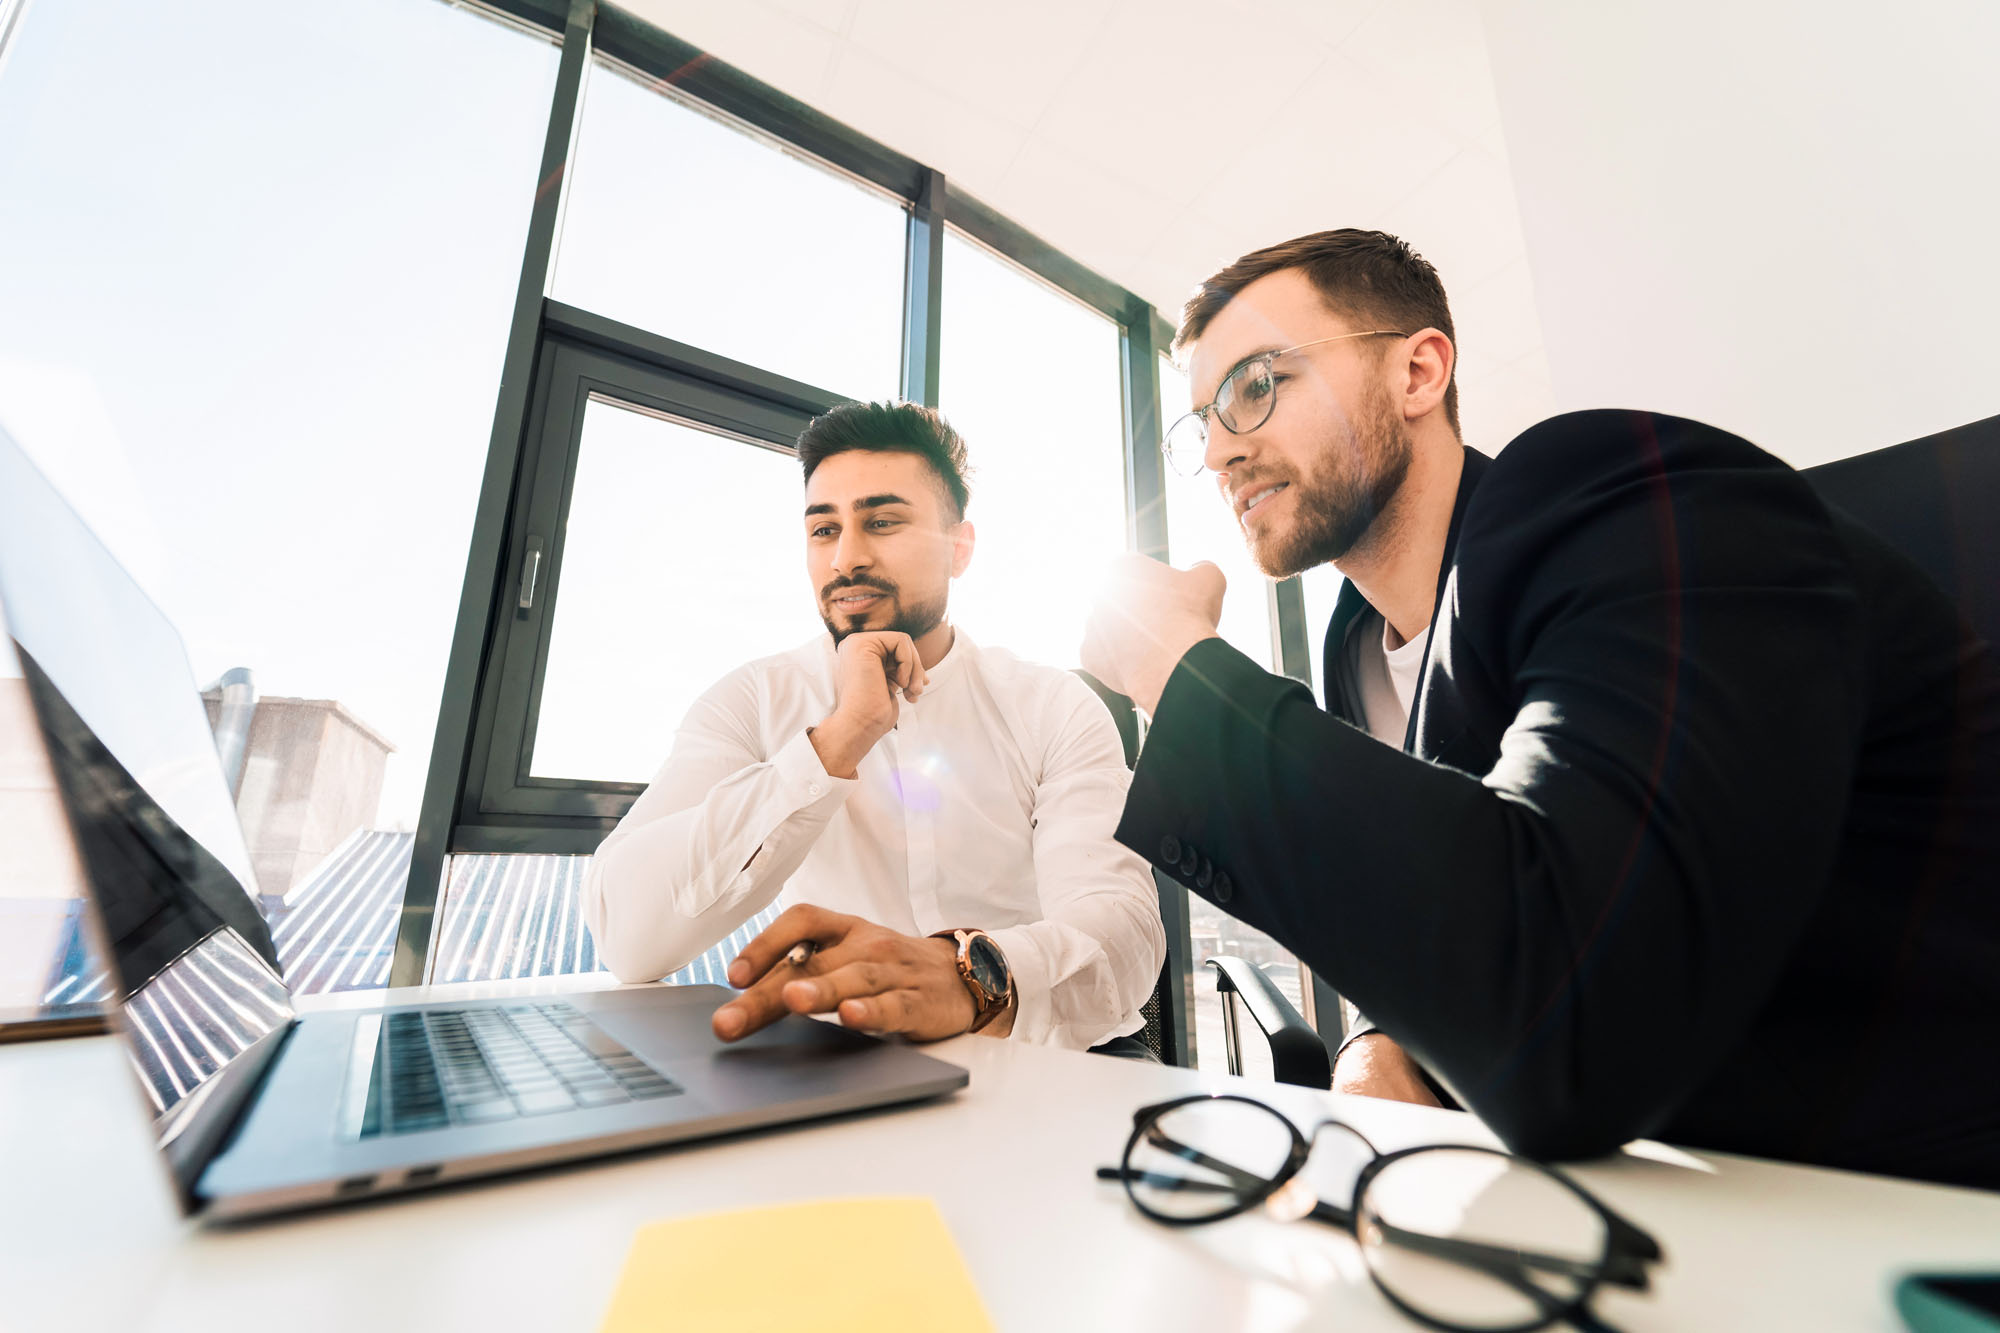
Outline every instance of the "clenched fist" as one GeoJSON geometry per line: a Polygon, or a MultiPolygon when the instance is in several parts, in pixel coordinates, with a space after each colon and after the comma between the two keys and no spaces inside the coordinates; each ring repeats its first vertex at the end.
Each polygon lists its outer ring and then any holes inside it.
{"type": "Polygon", "coordinates": [[[1142,711],[1152,716],[1174,667],[1194,644],[1216,636],[1227,581],[1217,566],[1203,561],[1184,571],[1142,555],[1125,555],[1112,564],[1088,620],[1081,655],[1081,666],[1112,689],[1129,696],[1142,711]]]}

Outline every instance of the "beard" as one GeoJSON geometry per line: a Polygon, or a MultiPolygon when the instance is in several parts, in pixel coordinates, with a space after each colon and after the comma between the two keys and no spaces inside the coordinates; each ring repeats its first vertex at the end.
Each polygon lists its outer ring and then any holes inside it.
{"type": "Polygon", "coordinates": [[[905,604],[896,583],[879,577],[863,576],[858,578],[842,578],[829,583],[821,592],[822,608],[828,607],[835,596],[851,588],[866,588],[881,593],[889,601],[890,617],[887,624],[868,625],[868,618],[879,613],[879,608],[856,614],[835,613],[831,616],[822,610],[822,620],[836,647],[847,637],[857,632],[872,631],[902,632],[915,641],[944,623],[948,598],[942,593],[933,599],[905,604]]]}
{"type": "MultiPolygon", "coordinates": [[[[1296,494],[1292,527],[1259,536],[1244,532],[1254,563],[1268,576],[1279,580],[1342,558],[1366,537],[1399,490],[1408,472],[1414,450],[1407,429],[1383,386],[1374,387],[1358,418],[1342,425],[1346,439],[1331,438],[1323,443],[1308,475],[1288,479],[1296,494]]],[[[1238,490],[1288,478],[1255,473],[1237,484],[1238,490]]]]}

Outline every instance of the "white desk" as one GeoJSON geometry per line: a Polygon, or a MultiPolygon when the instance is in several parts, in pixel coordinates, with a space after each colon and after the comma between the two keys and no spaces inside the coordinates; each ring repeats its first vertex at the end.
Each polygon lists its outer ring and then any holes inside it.
{"type": "MultiPolygon", "coordinates": [[[[1190,1090],[1235,1085],[1304,1118],[1332,1107],[1388,1150],[1423,1141],[1492,1142],[1472,1117],[964,1036],[933,1050],[971,1070],[970,1088],[940,1102],[225,1230],[184,1224],[173,1205],[119,1048],[108,1037],[0,1047],[0,1330],[279,1331],[592,1330],[602,1316],[635,1228],[652,1220],[727,1208],[857,1194],[926,1194],[936,1199],[1001,1330],[1416,1330],[1374,1292],[1351,1242],[1325,1227],[1250,1217],[1186,1233],[1150,1224],[1092,1170],[1116,1160],[1136,1106],[1190,1090]]],[[[1902,1182],[1643,1146],[1573,1174],[1660,1239],[1669,1256],[1650,1297],[1602,1294],[1596,1309],[1620,1329],[1899,1329],[1886,1292],[1891,1272],[1909,1267],[2000,1267],[2000,1195],[1902,1182]]],[[[521,992],[523,988],[437,987],[430,996],[521,992]]],[[[373,1004],[380,993],[333,1002],[373,1004]]]]}

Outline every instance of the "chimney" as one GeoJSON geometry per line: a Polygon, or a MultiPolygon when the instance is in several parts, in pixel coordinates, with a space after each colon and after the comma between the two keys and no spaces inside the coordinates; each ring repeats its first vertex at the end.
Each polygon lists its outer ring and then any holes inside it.
{"type": "MultiPolygon", "coordinates": [[[[256,701],[248,726],[240,774],[235,781],[237,807],[259,892],[266,900],[281,899],[351,833],[376,822],[388,754],[396,747],[336,701],[267,696],[256,701]]],[[[220,745],[228,700],[225,679],[203,695],[220,745]]]]}

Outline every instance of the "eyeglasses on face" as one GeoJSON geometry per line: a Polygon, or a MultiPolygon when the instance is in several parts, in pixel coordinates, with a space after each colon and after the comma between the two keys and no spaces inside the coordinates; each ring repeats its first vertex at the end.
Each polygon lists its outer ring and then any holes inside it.
{"type": "Polygon", "coordinates": [[[1309,1219],[1339,1228],[1359,1243],[1373,1283],[1404,1313],[1433,1329],[1522,1333],[1562,1321],[1589,1333],[1610,1333],[1587,1309],[1588,1300],[1603,1283],[1646,1291],[1649,1265],[1662,1259],[1658,1243],[1563,1174],[1499,1149],[1451,1145],[1425,1146],[1382,1154],[1355,1128],[1329,1118],[1307,1135],[1279,1111],[1249,1097],[1201,1094],[1139,1109],[1119,1167],[1098,1168],[1098,1179],[1120,1181],[1140,1213],[1165,1225],[1183,1227],[1221,1221],[1259,1208],[1283,1220],[1309,1219]],[[1323,1133],[1343,1145],[1321,1163],[1339,1173],[1352,1169],[1352,1184],[1339,1180],[1334,1203],[1302,1174],[1323,1133]]]}
{"type": "Polygon", "coordinates": [[[1226,375],[1213,400],[1176,420],[1163,437],[1163,449],[1171,465],[1184,476],[1195,476],[1202,470],[1208,442],[1209,422],[1213,419],[1234,435],[1248,434],[1261,426],[1271,415],[1277,397],[1274,364],[1279,358],[1321,345],[1354,339],[1385,336],[1406,337],[1401,331],[1377,330],[1337,335],[1259,354],[1241,362],[1226,375]]]}

